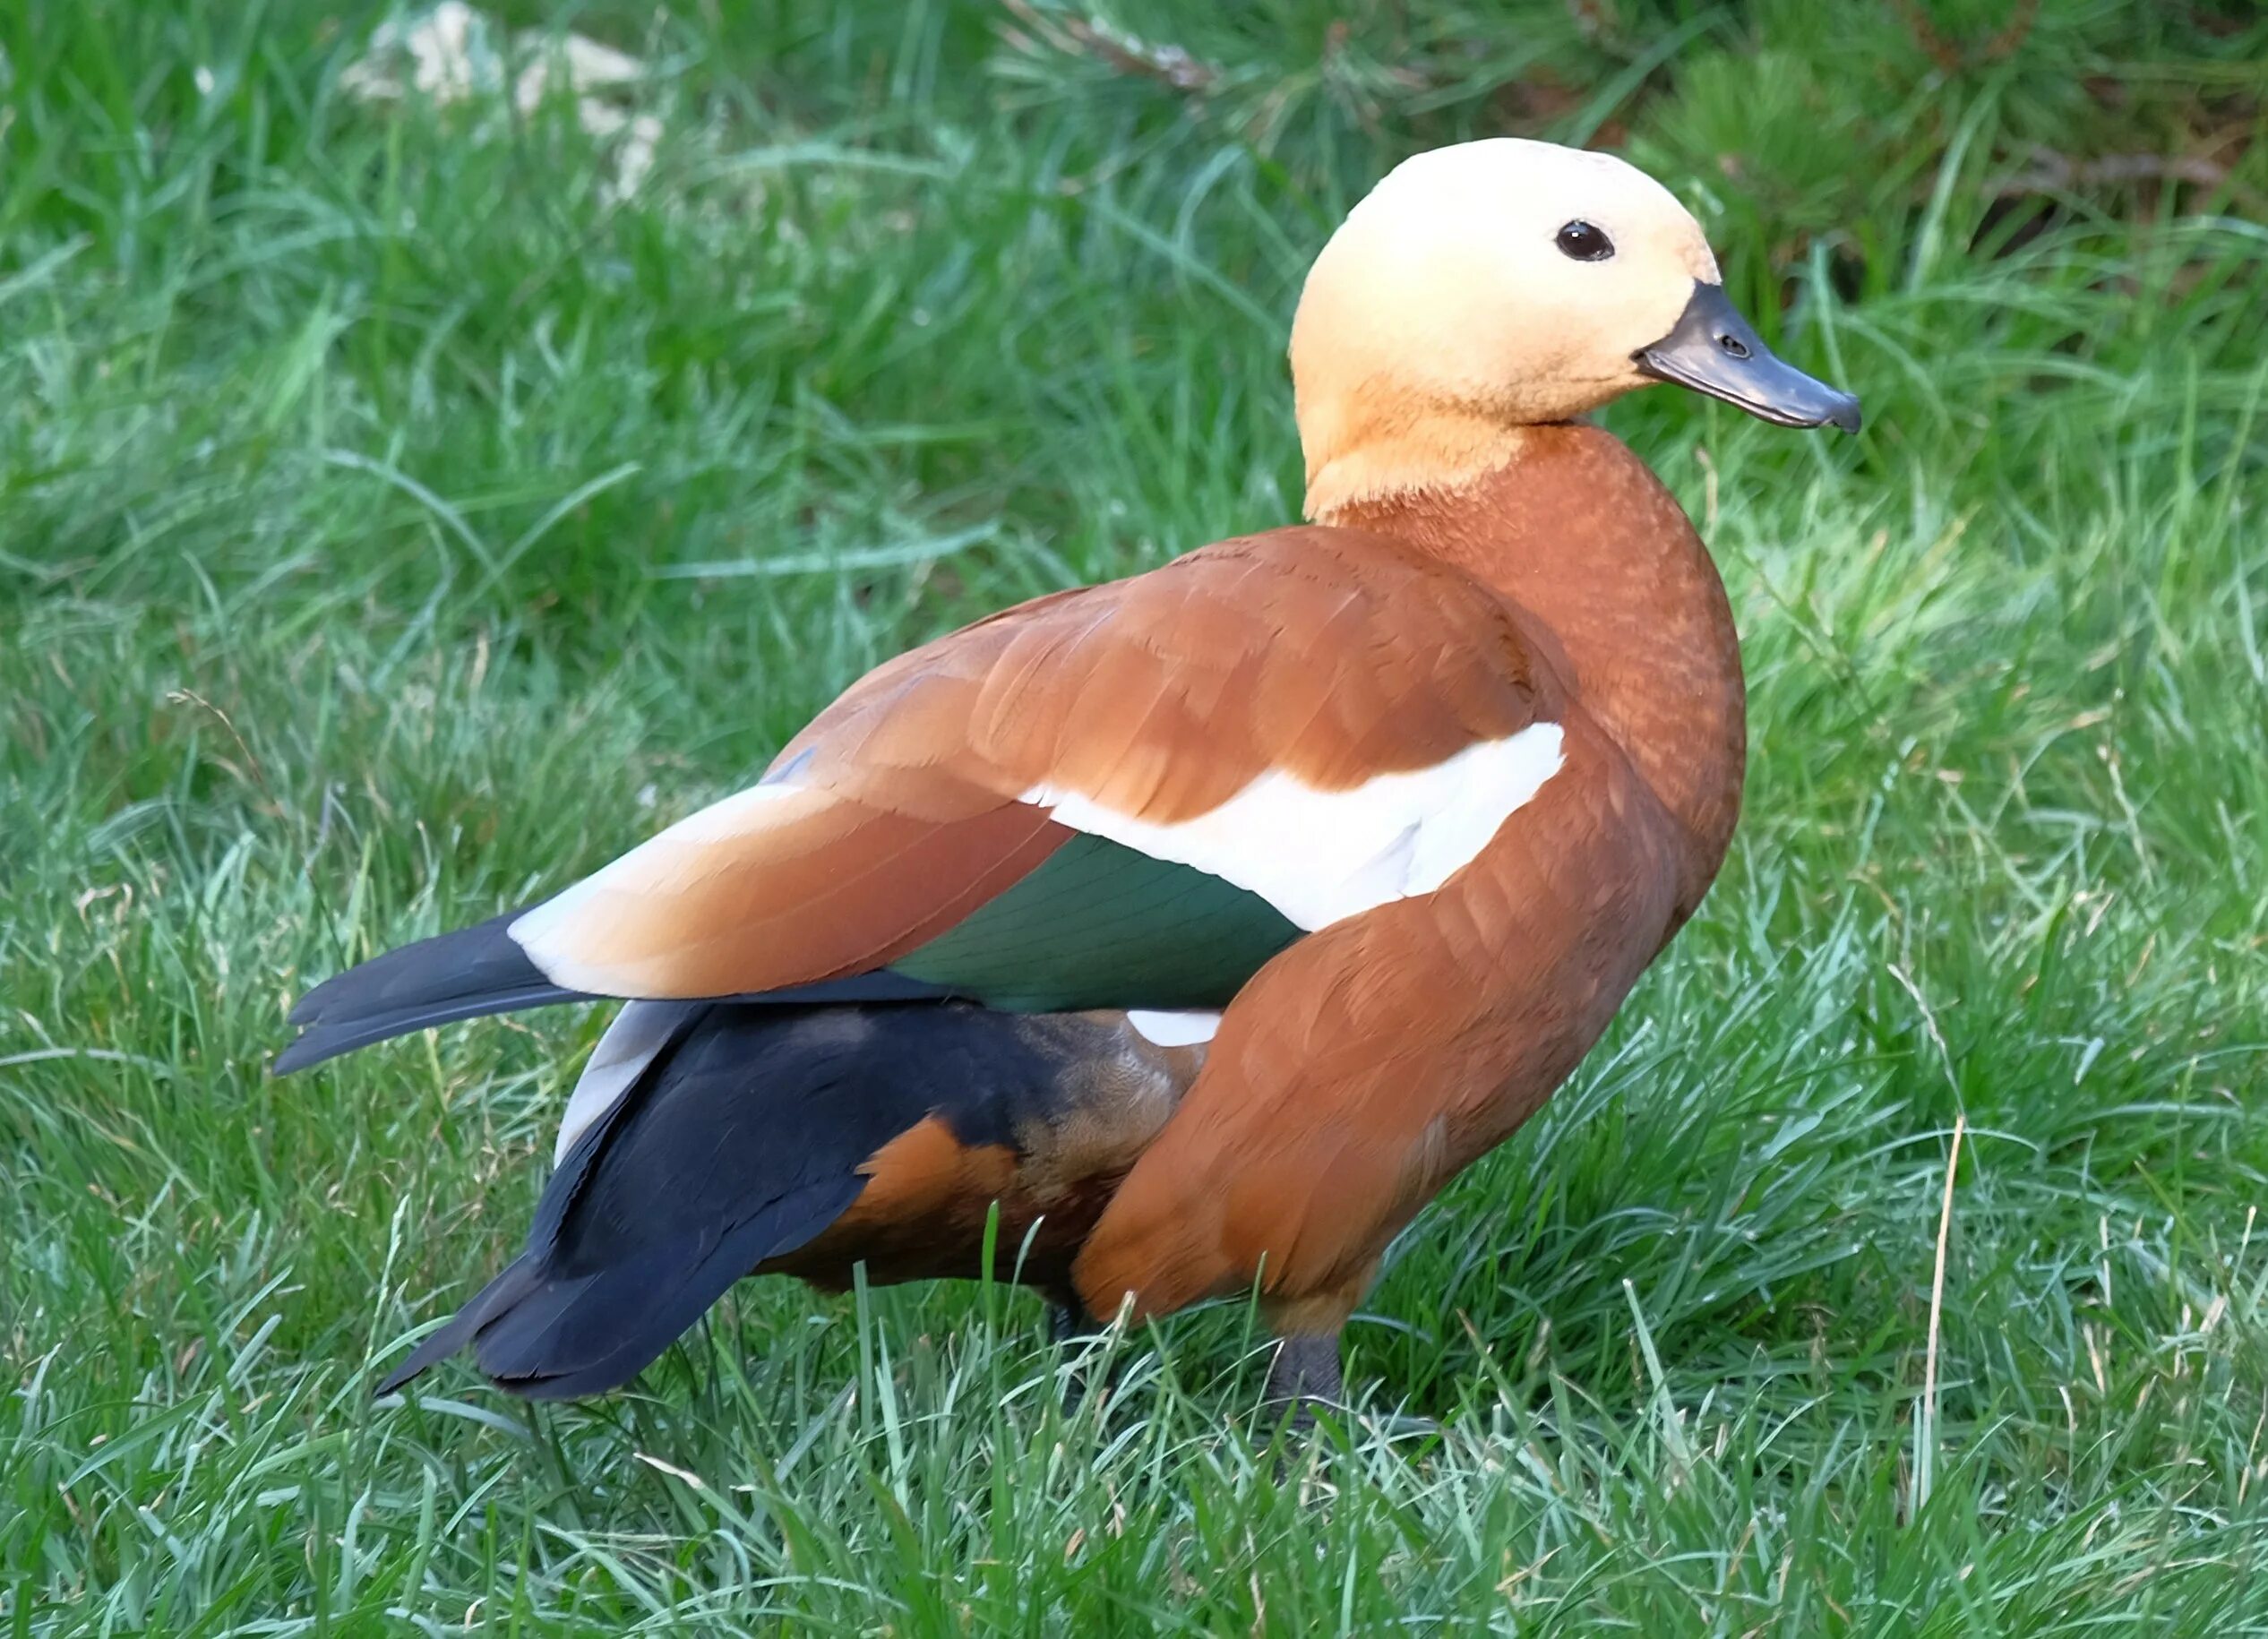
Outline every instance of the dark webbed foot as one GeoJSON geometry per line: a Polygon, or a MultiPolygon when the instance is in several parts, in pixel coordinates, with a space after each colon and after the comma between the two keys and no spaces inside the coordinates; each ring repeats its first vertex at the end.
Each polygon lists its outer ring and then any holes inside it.
{"type": "Polygon", "coordinates": [[[1051,1302],[1047,1306],[1047,1336],[1050,1343],[1058,1346],[1066,1346],[1081,1343],[1098,1335],[1103,1329],[1089,1319],[1082,1310],[1059,1303],[1051,1302]]]}
{"type": "MultiPolygon", "coordinates": [[[[1087,1348],[1102,1338],[1107,1329],[1089,1317],[1081,1308],[1051,1301],[1047,1309],[1047,1337],[1050,1343],[1068,1352],[1087,1348]]],[[[1106,1367],[1102,1358],[1091,1356],[1084,1364],[1066,1373],[1061,1408],[1067,1418],[1078,1412],[1090,1391],[1100,1389],[1106,1397],[1116,1384],[1115,1367],[1106,1367]]]]}

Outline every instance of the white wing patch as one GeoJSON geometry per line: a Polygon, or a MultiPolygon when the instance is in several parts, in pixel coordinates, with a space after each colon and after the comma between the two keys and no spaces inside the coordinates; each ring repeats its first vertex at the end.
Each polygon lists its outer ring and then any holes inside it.
{"type": "Polygon", "coordinates": [[[1123,815],[1076,793],[1041,784],[1020,800],[1047,809],[1065,826],[1129,846],[1156,859],[1190,865],[1261,896],[1297,926],[1310,931],[1397,899],[1433,892],[1479,854],[1510,814],[1529,802],[1564,763],[1560,725],[1540,722],[1502,740],[1477,743],[1428,768],[1381,775],[1343,792],[1318,790],[1279,770],[1260,775],[1224,803],[1181,823],[1161,824],[1123,815]]]}
{"type": "Polygon", "coordinates": [[[1173,1011],[1130,1008],[1125,1016],[1130,1027],[1153,1044],[1168,1047],[1186,1046],[1209,1042],[1216,1033],[1222,1017],[1220,1011],[1173,1011]]]}

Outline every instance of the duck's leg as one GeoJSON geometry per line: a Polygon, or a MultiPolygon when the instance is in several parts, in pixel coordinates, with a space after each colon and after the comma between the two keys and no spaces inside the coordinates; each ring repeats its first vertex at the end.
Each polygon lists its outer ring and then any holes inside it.
{"type": "Polygon", "coordinates": [[[1300,1430],[1312,1426],[1317,1410],[1337,1410],[1342,1408],[1344,1393],[1339,1330],[1293,1333],[1281,1338],[1267,1376],[1266,1402],[1290,1412],[1292,1426],[1300,1430]]]}
{"type": "Polygon", "coordinates": [[[1080,1311],[1060,1302],[1052,1301],[1047,1304],[1047,1336],[1050,1343],[1059,1346],[1066,1346],[1081,1341],[1093,1334],[1094,1329],[1080,1311]]]}
{"type": "Polygon", "coordinates": [[[1290,1427],[1302,1432],[1314,1426],[1318,1411],[1344,1411],[1345,1399],[1341,1359],[1341,1334],[1375,1270],[1367,1266],[1355,1277],[1333,1289],[1294,1295],[1271,1294],[1261,1299],[1261,1318],[1280,1341],[1268,1373],[1265,1398],[1267,1404],[1289,1414],[1290,1427]]]}
{"type": "MultiPolygon", "coordinates": [[[[1376,1272],[1366,1267],[1358,1277],[1333,1291],[1263,1301],[1263,1315],[1280,1341],[1267,1377],[1267,1401],[1289,1415],[1290,1429],[1300,1433],[1314,1428],[1319,1412],[1345,1412],[1350,1408],[1343,1372],[1341,1350],[1344,1328],[1376,1272]]],[[[1364,1411],[1363,1427],[1394,1436],[1438,1433],[1439,1425],[1430,1419],[1364,1411]]]]}

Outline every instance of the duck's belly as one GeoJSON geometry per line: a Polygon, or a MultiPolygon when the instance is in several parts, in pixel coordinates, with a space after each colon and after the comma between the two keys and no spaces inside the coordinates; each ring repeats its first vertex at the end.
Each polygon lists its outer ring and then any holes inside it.
{"type": "Polygon", "coordinates": [[[988,1234],[993,1249],[993,1277],[1037,1288],[1059,1301],[1069,1301],[1070,1264],[1129,1169],[1155,1139],[1203,1063],[1204,1045],[1159,1046],[1129,1025],[1124,1014],[985,1015],[1048,1069],[1014,1082],[957,1087],[951,1102],[884,1144],[860,1168],[868,1181],[853,1205],[811,1243],[760,1264],[756,1273],[793,1274],[826,1290],[846,1290],[862,1261],[873,1284],[981,1274],[988,1234]]]}

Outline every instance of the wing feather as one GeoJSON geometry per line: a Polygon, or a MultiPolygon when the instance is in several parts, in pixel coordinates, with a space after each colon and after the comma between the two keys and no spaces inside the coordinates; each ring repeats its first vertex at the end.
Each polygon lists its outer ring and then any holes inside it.
{"type": "MultiPolygon", "coordinates": [[[[1459,801],[1454,759],[1471,747],[1513,743],[1551,702],[1503,602],[1450,566],[1362,531],[1304,527],[1221,544],[1138,578],[1040,599],[979,622],[879,668],[853,687],[784,750],[769,781],[684,820],[510,924],[511,934],[546,980],[577,991],[656,999],[746,994],[871,971],[923,948],[1020,881],[1081,829],[1251,888],[1302,928],[1414,880],[1423,811],[1389,806],[1459,801]],[[1299,888],[1299,908],[1253,884],[1298,879],[1302,830],[1320,828],[1319,867],[1346,877],[1299,888]]],[[[1107,943],[1113,919],[1103,917],[1092,937],[1107,943]]]]}

